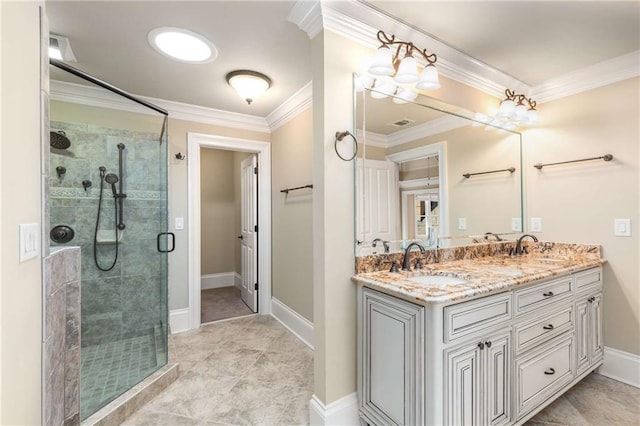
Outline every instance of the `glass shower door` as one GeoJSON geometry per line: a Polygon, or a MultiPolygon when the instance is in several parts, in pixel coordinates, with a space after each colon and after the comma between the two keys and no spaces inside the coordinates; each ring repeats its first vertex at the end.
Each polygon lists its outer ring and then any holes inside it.
{"type": "MultiPolygon", "coordinates": [[[[82,259],[81,282],[81,331],[80,400],[81,418],[85,419],[165,364],[167,360],[167,253],[174,241],[167,233],[167,140],[166,117],[151,110],[134,112],[133,102],[122,110],[83,105],[59,97],[50,104],[51,149],[50,204],[51,245],[80,246],[82,259]],[[56,229],[71,229],[61,241],[56,229]],[[63,136],[69,142],[59,143],[63,136]]],[[[122,98],[121,103],[130,102],[122,98]]]]}

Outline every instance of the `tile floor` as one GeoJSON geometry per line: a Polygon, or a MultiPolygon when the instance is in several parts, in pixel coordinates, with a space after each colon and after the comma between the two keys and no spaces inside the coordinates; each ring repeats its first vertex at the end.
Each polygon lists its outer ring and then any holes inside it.
{"type": "Polygon", "coordinates": [[[241,299],[240,289],[232,286],[205,290],[201,290],[201,322],[204,323],[248,315],[253,313],[245,303],[241,299]]]}
{"type": "Polygon", "coordinates": [[[163,392],[148,403],[126,421],[124,425],[288,425],[308,424],[308,404],[313,392],[313,352],[272,317],[258,315],[205,325],[198,330],[174,335],[175,352],[180,364],[180,377],[163,392]]]}
{"type": "MultiPolygon", "coordinates": [[[[126,421],[125,425],[277,425],[305,425],[309,423],[308,404],[313,392],[313,352],[272,317],[251,316],[206,325],[195,331],[174,335],[175,350],[180,366],[180,378],[126,421]]],[[[525,426],[569,426],[580,425],[607,426],[640,425],[640,390],[597,374],[591,374],[529,421],[525,426]]]]}

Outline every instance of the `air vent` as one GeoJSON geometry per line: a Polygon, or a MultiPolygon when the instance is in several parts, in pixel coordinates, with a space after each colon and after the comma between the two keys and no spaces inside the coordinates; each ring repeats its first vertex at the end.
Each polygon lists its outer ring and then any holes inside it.
{"type": "Polygon", "coordinates": [[[414,123],[414,121],[409,119],[407,119],[405,118],[391,123],[390,125],[397,127],[401,127],[414,123]]]}

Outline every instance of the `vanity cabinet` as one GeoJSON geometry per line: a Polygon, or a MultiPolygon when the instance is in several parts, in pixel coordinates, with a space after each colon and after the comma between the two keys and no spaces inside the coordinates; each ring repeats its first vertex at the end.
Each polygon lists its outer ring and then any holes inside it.
{"type": "Polygon", "coordinates": [[[500,332],[475,339],[458,347],[445,350],[446,368],[445,388],[446,424],[461,425],[477,424],[496,425],[508,424],[510,417],[511,330],[507,329],[500,332]]]}
{"type": "Polygon", "coordinates": [[[603,357],[602,324],[602,267],[598,267],[522,286],[500,293],[468,300],[420,304],[385,293],[360,282],[358,288],[358,391],[360,416],[363,424],[380,425],[501,425],[522,424],[601,364],[603,357]]]}

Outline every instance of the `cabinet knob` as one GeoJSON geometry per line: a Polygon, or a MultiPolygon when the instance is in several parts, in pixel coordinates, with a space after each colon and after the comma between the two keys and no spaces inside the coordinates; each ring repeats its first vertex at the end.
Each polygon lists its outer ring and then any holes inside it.
{"type": "Polygon", "coordinates": [[[555,374],[555,370],[554,368],[550,368],[543,373],[546,375],[551,375],[555,374]]]}
{"type": "Polygon", "coordinates": [[[490,341],[486,341],[485,343],[487,348],[490,348],[492,344],[492,342],[490,341]]]}
{"type": "Polygon", "coordinates": [[[543,293],[543,296],[548,297],[554,296],[554,293],[551,291],[543,293]]]}
{"type": "Polygon", "coordinates": [[[588,301],[589,303],[593,303],[595,301],[595,297],[593,296],[589,298],[588,301]]]}
{"type": "Polygon", "coordinates": [[[554,328],[553,324],[549,324],[545,326],[543,326],[543,329],[548,330],[553,330],[554,328]]]}
{"type": "Polygon", "coordinates": [[[483,350],[485,346],[486,345],[482,342],[479,342],[478,345],[477,345],[480,350],[483,350]]]}

